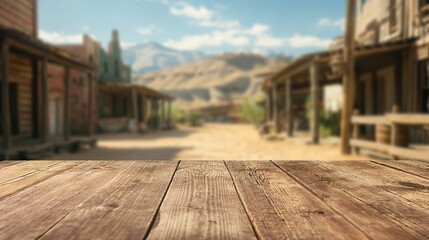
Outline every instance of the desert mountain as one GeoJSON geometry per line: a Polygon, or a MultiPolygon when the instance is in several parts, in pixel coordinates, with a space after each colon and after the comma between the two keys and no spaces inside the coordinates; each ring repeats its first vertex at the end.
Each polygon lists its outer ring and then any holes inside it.
{"type": "Polygon", "coordinates": [[[132,66],[133,70],[137,72],[144,72],[157,71],[164,68],[172,67],[186,63],[192,62],[206,57],[203,53],[188,51],[180,51],[168,48],[161,45],[157,43],[152,42],[148,43],[141,44],[128,48],[123,51],[124,61],[132,66]]]}
{"type": "Polygon", "coordinates": [[[259,93],[261,84],[264,79],[261,75],[267,72],[272,72],[278,69],[290,60],[286,57],[268,58],[260,55],[243,53],[238,54],[226,54],[212,57],[155,72],[135,74],[134,79],[136,83],[143,84],[176,97],[176,101],[184,107],[191,108],[195,108],[227,104],[240,100],[245,96],[253,96],[259,93]]]}

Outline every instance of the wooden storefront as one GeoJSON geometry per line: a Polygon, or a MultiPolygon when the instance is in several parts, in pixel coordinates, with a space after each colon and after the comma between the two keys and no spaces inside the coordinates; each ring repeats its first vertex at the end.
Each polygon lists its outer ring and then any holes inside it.
{"type": "Polygon", "coordinates": [[[61,139],[51,139],[48,134],[49,126],[48,114],[47,65],[52,64],[63,66],[68,74],[72,68],[90,72],[94,70],[93,66],[73,59],[57,48],[51,46],[15,29],[0,27],[1,65],[1,129],[1,139],[2,147],[0,155],[2,159],[11,158],[29,159],[45,152],[52,152],[63,147],[78,146],[82,143],[94,143],[92,137],[93,132],[89,131],[87,139],[72,139],[70,135],[70,105],[69,88],[70,80],[67,73],[65,79],[65,93],[63,126],[64,130],[61,139]]]}
{"type": "MultiPolygon", "coordinates": [[[[423,61],[419,63],[416,58],[416,45],[413,39],[365,46],[358,46],[355,50],[355,81],[351,92],[345,92],[345,95],[354,96],[351,103],[352,109],[345,109],[356,114],[349,119],[352,135],[348,140],[356,153],[363,149],[380,156],[429,160],[429,133],[428,128],[429,124],[427,87],[428,67],[427,62],[423,61]]],[[[319,133],[320,113],[322,106],[321,87],[331,84],[342,83],[343,75],[342,50],[331,50],[302,56],[286,66],[283,70],[266,80],[263,87],[267,97],[267,124],[272,126],[275,133],[284,133],[292,138],[296,127],[296,119],[306,110],[310,110],[312,114],[309,120],[310,142],[318,143],[320,139],[319,133]],[[303,100],[296,97],[301,93],[305,93],[310,101],[309,108],[302,108],[303,100]]]]}
{"type": "Polygon", "coordinates": [[[99,127],[102,132],[117,132],[124,131],[141,132],[157,130],[164,130],[172,128],[171,105],[173,98],[169,96],[143,86],[128,84],[99,84],[99,127]]]}

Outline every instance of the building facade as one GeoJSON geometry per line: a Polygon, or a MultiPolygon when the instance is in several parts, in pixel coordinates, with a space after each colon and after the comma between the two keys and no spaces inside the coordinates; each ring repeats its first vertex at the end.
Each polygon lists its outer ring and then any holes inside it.
{"type": "Polygon", "coordinates": [[[2,147],[0,151],[0,159],[15,158],[23,159],[38,158],[43,153],[55,151],[59,145],[66,146],[71,145],[69,109],[69,98],[64,102],[63,125],[63,130],[60,140],[50,138],[49,133],[48,88],[48,78],[47,69],[49,64],[55,64],[61,66],[69,72],[73,69],[78,69],[82,71],[93,71],[92,65],[79,61],[66,54],[61,50],[37,39],[37,0],[2,0],[0,10],[0,52],[1,74],[0,121],[0,140],[2,147]]]}
{"type": "Polygon", "coordinates": [[[341,120],[343,124],[342,134],[342,150],[347,153],[350,148],[356,152],[361,150],[373,152],[392,158],[429,159],[429,63],[429,39],[427,34],[429,29],[429,2],[420,0],[357,0],[355,22],[355,26],[346,26],[354,29],[355,47],[352,51],[353,61],[345,60],[344,41],[336,39],[333,45],[326,51],[304,55],[296,59],[264,82],[263,89],[267,95],[267,108],[268,124],[272,124],[277,133],[282,129],[278,119],[285,119],[286,134],[292,138],[303,100],[296,97],[304,92],[310,100],[304,110],[312,112],[308,118],[311,142],[319,143],[320,118],[323,108],[321,88],[335,84],[343,84],[343,116],[341,120]],[[351,77],[346,71],[346,66],[353,66],[351,77]]]}

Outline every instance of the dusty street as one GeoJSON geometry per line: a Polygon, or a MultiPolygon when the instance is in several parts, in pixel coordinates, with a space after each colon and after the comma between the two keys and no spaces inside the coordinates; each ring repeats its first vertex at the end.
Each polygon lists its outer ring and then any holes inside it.
{"type": "Polygon", "coordinates": [[[341,156],[339,152],[339,146],[334,142],[330,141],[326,141],[320,146],[307,145],[304,139],[269,141],[262,139],[255,128],[249,125],[240,125],[208,124],[200,128],[181,128],[177,130],[164,132],[150,133],[143,135],[125,133],[121,134],[101,135],[99,137],[98,148],[81,152],[76,154],[65,154],[52,157],[54,159],[85,160],[340,160],[365,159],[362,157],[341,156]]]}

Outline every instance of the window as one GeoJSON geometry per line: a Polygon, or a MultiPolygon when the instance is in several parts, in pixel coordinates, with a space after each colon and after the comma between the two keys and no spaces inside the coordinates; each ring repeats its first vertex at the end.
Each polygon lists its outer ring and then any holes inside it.
{"type": "Polygon", "coordinates": [[[418,88],[418,93],[415,95],[417,96],[418,110],[421,113],[429,113],[429,61],[425,61],[420,63],[419,62],[419,67],[418,88]]]}
{"type": "MultiPolygon", "coordinates": [[[[9,103],[10,107],[11,127],[12,127],[11,131],[12,135],[18,135],[20,134],[19,127],[19,114],[18,93],[18,87],[16,83],[10,83],[9,88],[9,103]]],[[[1,120],[3,116],[2,105],[2,100],[0,97],[0,118],[1,120]]],[[[3,135],[3,127],[1,123],[0,126],[0,135],[3,135]]],[[[0,87],[0,93],[1,91],[1,85],[0,87]]]]}
{"type": "Polygon", "coordinates": [[[119,63],[118,59],[115,59],[115,72],[116,78],[119,78],[120,77],[119,70],[119,63]]]}
{"type": "Polygon", "coordinates": [[[397,1],[395,0],[390,0],[389,13],[389,20],[390,32],[393,33],[397,31],[398,29],[398,16],[397,1]]]}

